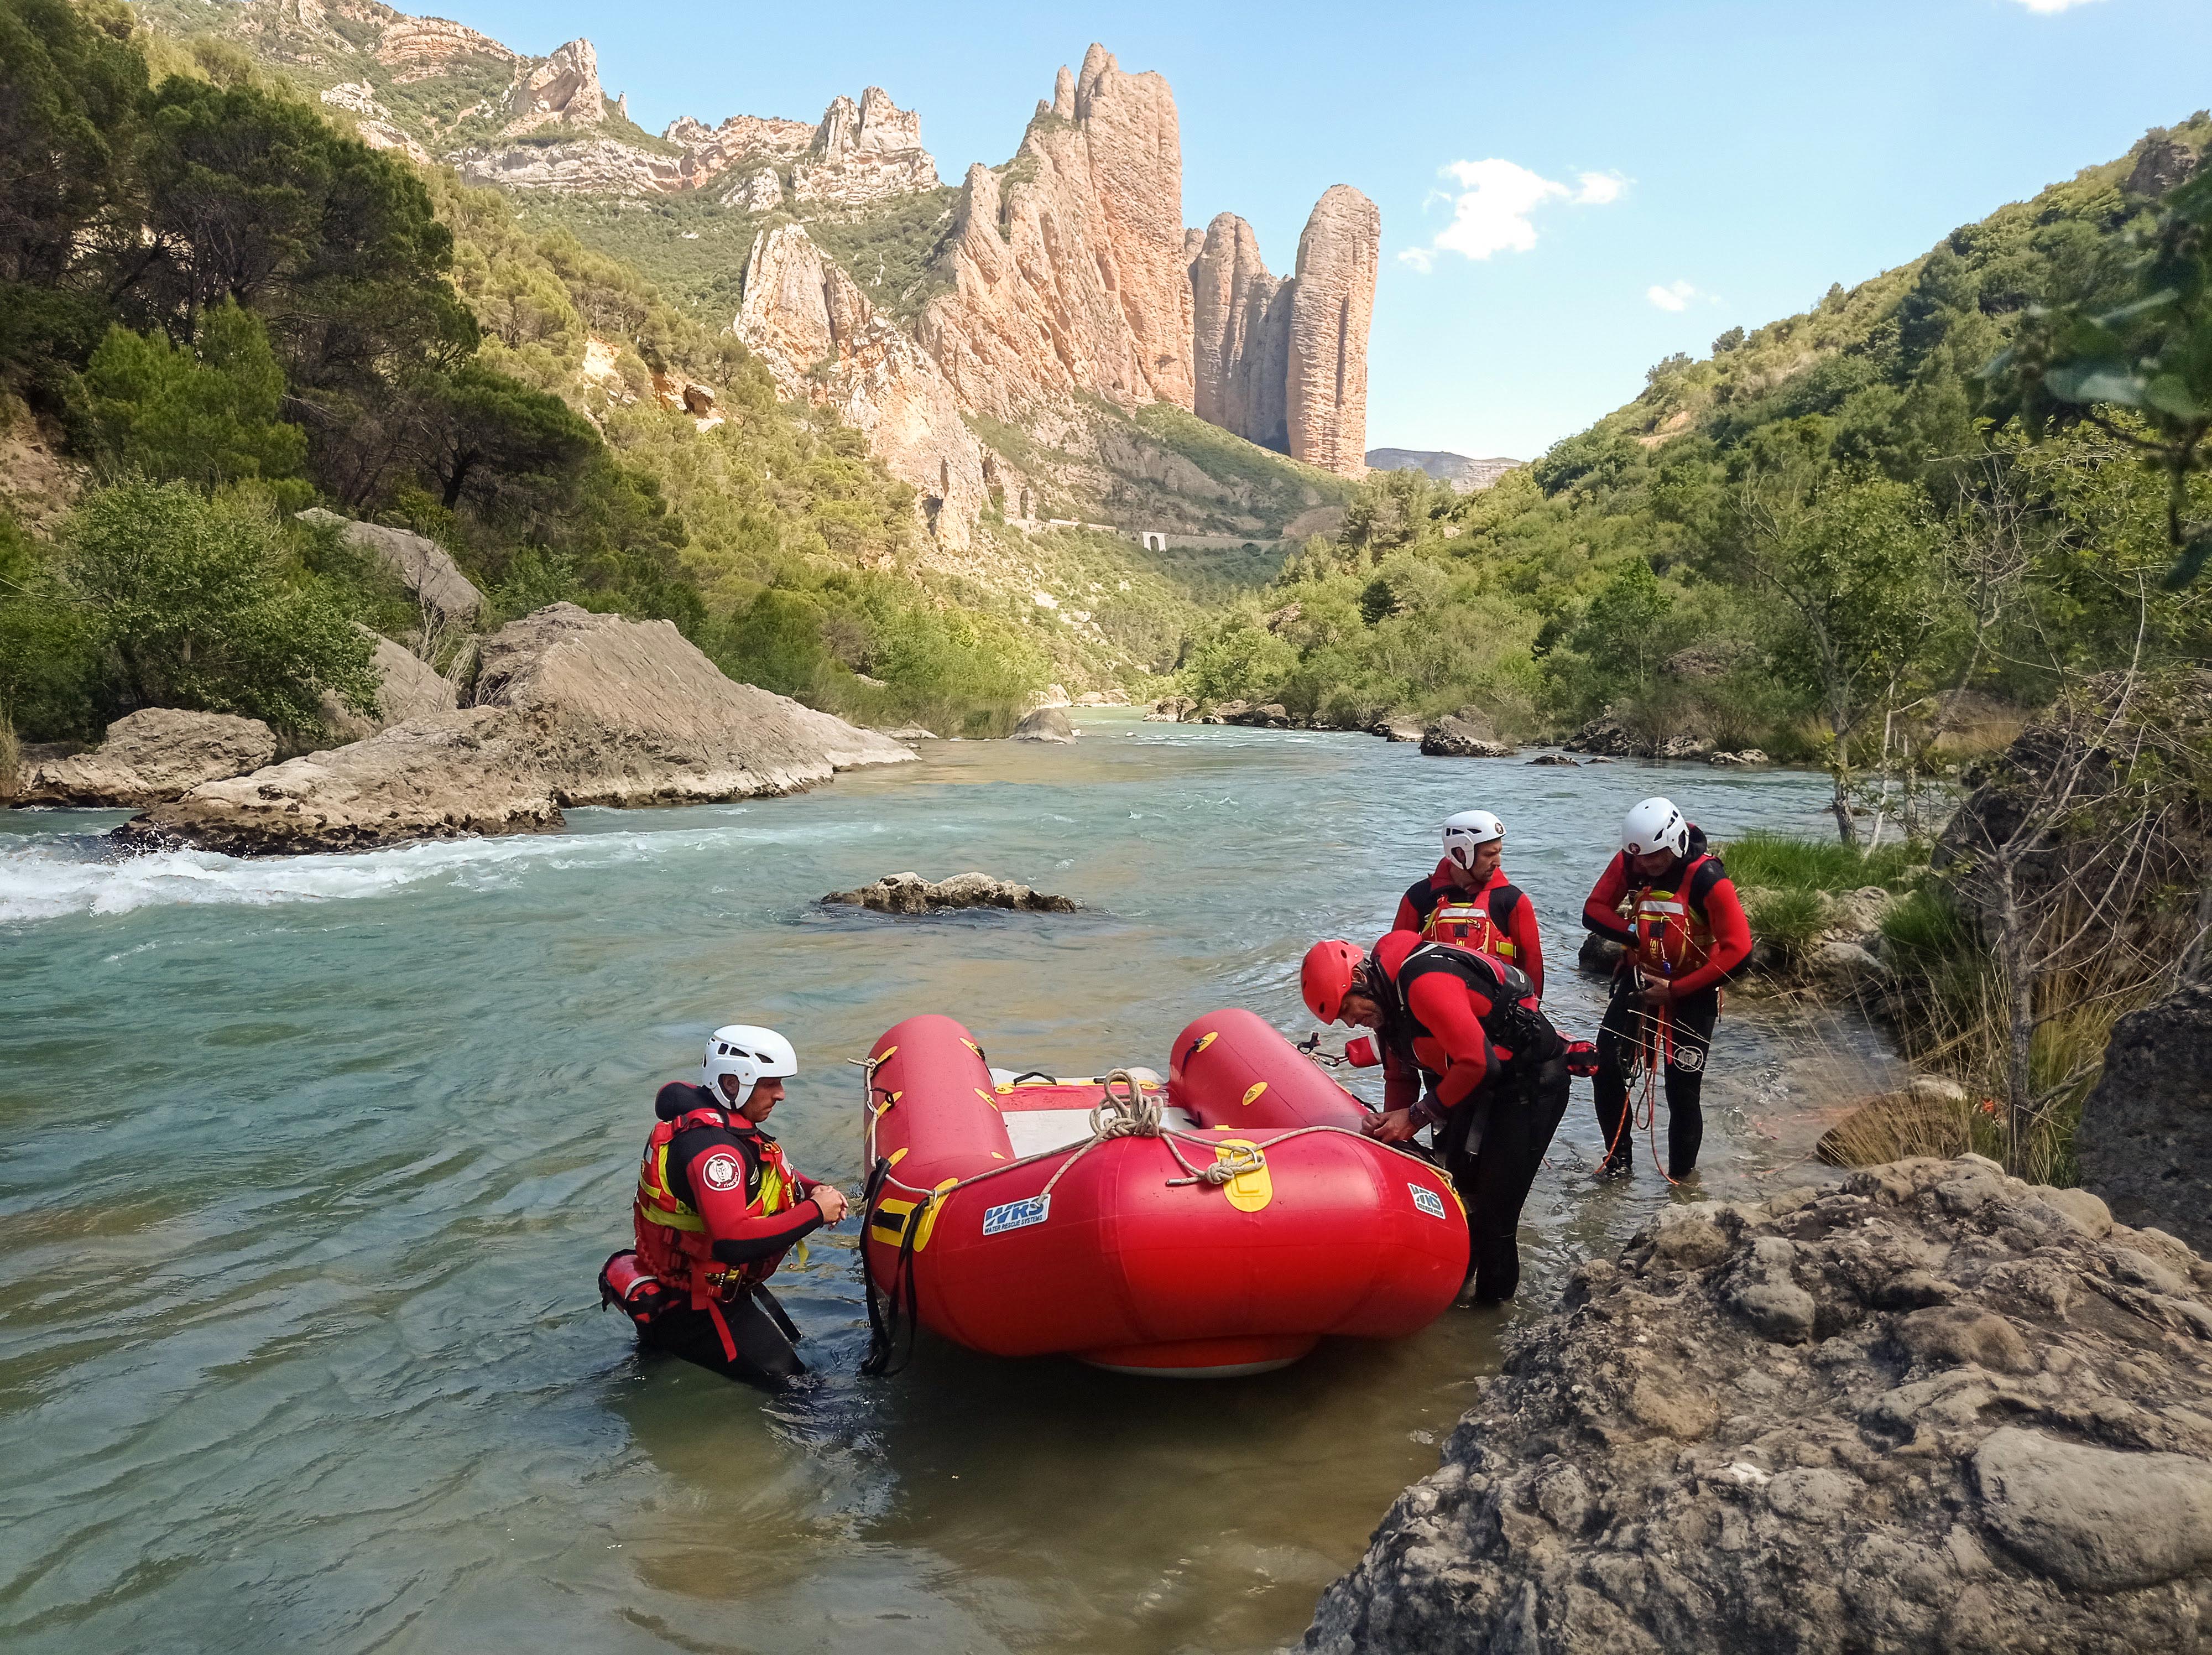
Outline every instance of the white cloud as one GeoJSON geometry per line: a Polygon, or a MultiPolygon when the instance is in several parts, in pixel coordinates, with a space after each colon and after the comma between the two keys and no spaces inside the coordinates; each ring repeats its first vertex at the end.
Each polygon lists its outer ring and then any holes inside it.
{"type": "Polygon", "coordinates": [[[1432,269],[1436,253],[1455,252],[1471,259],[1485,260],[1499,251],[1528,252],[1534,246],[1538,232],[1531,216],[1540,207],[1559,202],[1583,205],[1606,205],[1620,199],[1630,181],[1617,173],[1581,173],[1572,186],[1546,178],[1507,160],[1457,161],[1439,170],[1462,187],[1457,193],[1438,192],[1453,205],[1453,221],[1434,238],[1431,246],[1407,248],[1396,256],[1424,274],[1432,269]]]}
{"type": "Polygon", "coordinates": [[[2030,12],[2040,15],[2053,15],[2068,10],[2078,5],[2092,3],[2094,0],[2015,0],[2030,12]]]}
{"type": "Polygon", "coordinates": [[[1678,313],[1684,311],[1692,299],[1700,296],[1698,289],[1686,281],[1679,280],[1666,285],[1653,285],[1647,289],[1647,297],[1651,304],[1664,310],[1678,313]]]}

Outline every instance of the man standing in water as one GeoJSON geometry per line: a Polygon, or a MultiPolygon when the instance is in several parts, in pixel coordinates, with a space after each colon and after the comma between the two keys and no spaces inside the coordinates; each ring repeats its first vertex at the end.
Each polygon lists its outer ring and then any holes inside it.
{"type": "Polygon", "coordinates": [[[1609,1149],[1601,1175],[1621,1177],[1632,1170],[1634,1147],[1628,1128],[1629,1071],[1662,1068],[1668,1114],[1668,1178],[1680,1181],[1695,1169],[1702,1138],[1701,1088],[1712,1034],[1722,1005],[1722,984],[1747,960],[1753,945],[1748,922],[1720,859],[1709,852],[1705,835],[1667,800],[1655,797],[1638,803],[1624,819],[1621,846],[1584,904],[1585,927],[1624,947],[1599,1033],[1594,1093],[1598,1121],[1609,1149]]]}
{"type": "Polygon", "coordinates": [[[1538,1008],[1534,986],[1520,970],[1502,961],[1397,930],[1380,940],[1370,955],[1342,940],[1319,941],[1307,952],[1302,972],[1303,997],[1316,1018],[1377,1030],[1384,1052],[1386,1110],[1366,1123],[1369,1135],[1385,1143],[1405,1143],[1425,1125],[1434,1124],[1447,1171],[1468,1209],[1475,1304],[1495,1305],[1513,1298],[1518,1281],[1517,1226],[1522,1206],[1568,1101],[1567,1042],[1538,1008]]]}
{"type": "Polygon", "coordinates": [[[1451,815],[1443,825],[1443,855],[1433,872],[1414,883],[1401,897],[1392,929],[1485,953],[1522,970],[1540,999],[1544,985],[1543,958],[1534,909],[1523,892],[1507,879],[1500,865],[1505,830],[1499,818],[1487,811],[1472,810],[1451,815]]]}
{"type": "Polygon", "coordinates": [[[775,1390],[805,1370],[793,1347],[800,1335],[765,1285],[791,1249],[819,1226],[840,1223],[848,1208],[841,1191],[799,1174],[763,1127],[798,1068],[789,1040],[763,1026],[733,1025],[717,1029],[708,1040],[699,1086],[673,1081],[660,1088],[655,1107],[659,1120],[645,1150],[634,1208],[635,1265],[624,1268],[619,1253],[602,1273],[603,1293],[633,1313],[643,1342],[737,1379],[775,1390]],[[640,1281],[659,1282],[666,1307],[640,1314],[640,1281]]]}

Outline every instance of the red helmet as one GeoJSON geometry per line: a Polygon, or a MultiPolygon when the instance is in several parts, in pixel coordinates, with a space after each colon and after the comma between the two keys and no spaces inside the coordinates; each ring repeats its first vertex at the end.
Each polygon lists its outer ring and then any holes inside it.
{"type": "Polygon", "coordinates": [[[1354,989],[1357,976],[1366,959],[1364,951],[1346,940],[1328,940],[1317,942],[1306,952],[1302,967],[1302,992],[1304,1001],[1316,1017],[1326,1024],[1334,1024],[1339,1017],[1345,996],[1354,989]]]}

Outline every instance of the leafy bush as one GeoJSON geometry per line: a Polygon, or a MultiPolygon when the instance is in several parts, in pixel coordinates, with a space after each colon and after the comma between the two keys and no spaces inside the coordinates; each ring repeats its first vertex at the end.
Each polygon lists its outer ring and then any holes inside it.
{"type": "Polygon", "coordinates": [[[95,646],[99,699],[118,711],[158,706],[243,714],[296,735],[319,730],[322,694],[331,691],[359,712],[374,710],[378,685],[372,666],[373,642],[349,622],[342,601],[295,569],[274,514],[265,503],[237,493],[210,499],[182,484],[126,483],[88,492],[63,527],[59,571],[65,599],[82,612],[95,646]]]}

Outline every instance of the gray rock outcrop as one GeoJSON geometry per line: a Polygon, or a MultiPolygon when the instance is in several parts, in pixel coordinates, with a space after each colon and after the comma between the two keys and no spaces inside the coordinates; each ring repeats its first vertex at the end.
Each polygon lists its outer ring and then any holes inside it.
{"type": "Polygon", "coordinates": [[[1496,739],[1494,728],[1486,719],[1470,718],[1462,714],[1454,714],[1436,721],[1424,729],[1419,749],[1426,756],[1463,758],[1504,758],[1516,756],[1518,750],[1514,745],[1496,739]]]}
{"type": "Polygon", "coordinates": [[[1558,1311],[1511,1336],[1504,1366],[1445,1445],[1441,1466],[1393,1506],[1358,1567],[1324,1594],[1304,1646],[1316,1655],[1395,1655],[1395,1652],[1796,1652],[2101,1651],[2202,1655],[2212,1604],[2212,1266],[2163,1232],[2120,1226],[2085,1192],[2027,1186],[1979,1157],[1901,1161],[1852,1173],[1839,1189],[1790,1190],[1758,1203],[1671,1207],[1613,1260],[1577,1269],[1558,1311]]]}
{"type": "Polygon", "coordinates": [[[971,871],[937,882],[927,881],[911,871],[886,876],[868,885],[854,890],[830,893],[821,899],[823,904],[858,905],[876,911],[914,915],[964,909],[989,908],[1024,911],[1075,912],[1080,905],[1067,897],[1040,892],[1029,886],[971,871]]]}
{"type": "Polygon", "coordinates": [[[324,723],[339,744],[365,739],[395,724],[455,710],[459,704],[456,686],[411,653],[389,639],[372,633],[375,647],[371,666],[380,683],[375,715],[363,715],[345,705],[337,697],[326,691],[320,703],[324,723]]]}
{"type": "Polygon", "coordinates": [[[1077,739],[1077,733],[1065,712],[1059,707],[1042,707],[1028,713],[1018,722],[1012,733],[1012,739],[1027,741],[1070,743],[1077,739]]]}
{"type": "Polygon", "coordinates": [[[372,553],[396,575],[408,590],[450,624],[465,626],[481,614],[486,599],[442,547],[423,536],[396,527],[347,519],[321,508],[312,508],[296,514],[301,521],[336,527],[347,543],[372,553]]]}
{"type": "Polygon", "coordinates": [[[2119,1019],[2110,1039],[2100,1080],[2084,1104],[2075,1144],[2083,1183],[2108,1201],[2115,1215],[2130,1223],[2169,1229],[2200,1250],[2212,1250],[2212,985],[2199,983],[2183,988],[2158,1003],[2119,1019]]]}
{"type": "Polygon", "coordinates": [[[203,782],[241,776],[266,765],[275,755],[277,742],[268,726],[258,720],[228,715],[149,708],[111,723],[95,751],[26,765],[15,803],[139,810],[180,798],[203,782]]]}
{"type": "Polygon", "coordinates": [[[562,826],[563,806],[696,803],[792,792],[829,780],[837,770],[914,760],[913,751],[888,738],[726,677],[667,621],[634,622],[557,603],[482,639],[471,706],[395,725],[367,739],[202,787],[124,825],[116,837],[135,846],[188,844],[236,855],[359,849],[412,839],[549,831],[562,826]]]}

